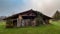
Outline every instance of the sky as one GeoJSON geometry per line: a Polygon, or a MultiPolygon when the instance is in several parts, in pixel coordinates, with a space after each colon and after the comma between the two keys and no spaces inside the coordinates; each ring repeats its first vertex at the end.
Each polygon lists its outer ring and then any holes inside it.
{"type": "Polygon", "coordinates": [[[55,10],[59,10],[60,12],[60,0],[0,0],[0,16],[8,16],[21,12],[31,9],[39,11],[43,13],[48,16],[52,16],[52,14],[53,14],[57,11],[55,10]]]}

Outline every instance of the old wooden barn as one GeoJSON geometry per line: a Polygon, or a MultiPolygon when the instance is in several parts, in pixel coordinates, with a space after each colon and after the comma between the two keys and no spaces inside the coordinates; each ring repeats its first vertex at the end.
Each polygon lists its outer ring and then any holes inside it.
{"type": "Polygon", "coordinates": [[[39,26],[41,24],[49,24],[49,21],[51,18],[41,13],[42,12],[35,11],[31,9],[31,10],[26,11],[16,14],[15,14],[4,19],[5,21],[6,19],[6,27],[21,27],[34,26],[39,26]]]}

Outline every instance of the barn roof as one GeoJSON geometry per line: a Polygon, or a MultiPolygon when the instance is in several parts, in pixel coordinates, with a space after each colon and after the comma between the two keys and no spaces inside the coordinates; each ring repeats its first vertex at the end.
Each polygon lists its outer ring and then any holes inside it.
{"type": "Polygon", "coordinates": [[[42,12],[36,11],[32,9],[25,11],[15,14],[12,15],[7,17],[7,18],[4,19],[10,18],[19,17],[17,16],[26,12],[33,11],[34,12],[38,12],[42,15],[49,18],[52,18],[48,16],[43,14],[42,12]]]}

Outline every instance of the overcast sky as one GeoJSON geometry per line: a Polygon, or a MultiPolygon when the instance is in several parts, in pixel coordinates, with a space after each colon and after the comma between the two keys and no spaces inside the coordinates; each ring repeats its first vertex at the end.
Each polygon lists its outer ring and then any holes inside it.
{"type": "Polygon", "coordinates": [[[0,16],[6,16],[10,15],[21,12],[27,10],[32,9],[43,12],[45,14],[49,16],[51,16],[53,14],[55,14],[53,13],[57,10],[60,10],[60,0],[0,0],[0,16]]]}

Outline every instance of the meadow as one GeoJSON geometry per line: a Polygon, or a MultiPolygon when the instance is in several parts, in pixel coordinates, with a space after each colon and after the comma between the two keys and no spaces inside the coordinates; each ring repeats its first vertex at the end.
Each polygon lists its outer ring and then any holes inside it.
{"type": "Polygon", "coordinates": [[[41,25],[37,27],[30,27],[18,28],[5,28],[5,22],[0,22],[0,34],[60,34],[60,21],[51,21],[51,24],[49,25],[41,25]]]}

